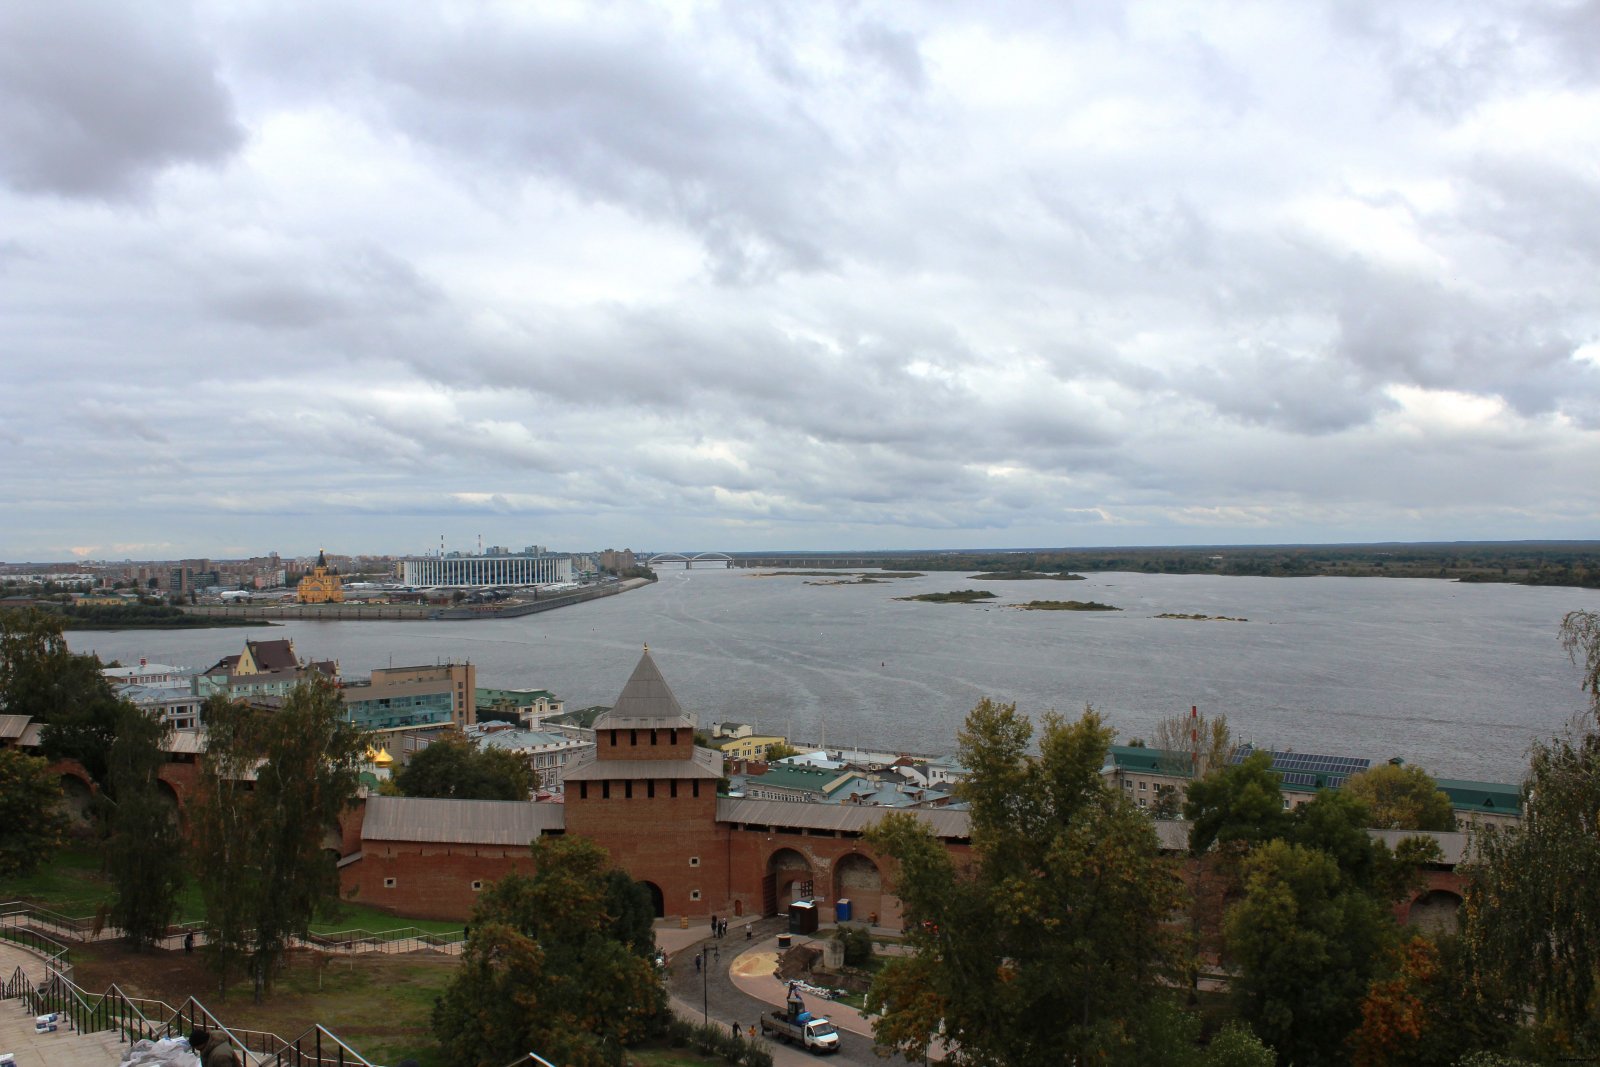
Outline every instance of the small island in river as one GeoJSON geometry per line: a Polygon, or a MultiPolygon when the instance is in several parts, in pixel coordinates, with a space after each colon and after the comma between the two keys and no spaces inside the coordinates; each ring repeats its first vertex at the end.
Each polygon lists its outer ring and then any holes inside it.
{"type": "Polygon", "coordinates": [[[1175,619],[1197,621],[1221,621],[1248,622],[1248,618],[1221,616],[1213,616],[1202,614],[1162,613],[1154,617],[1160,619],[1175,619]]]}
{"type": "Polygon", "coordinates": [[[1015,606],[1022,610],[1047,611],[1118,611],[1123,610],[1115,606],[1098,602],[1070,600],[1066,601],[1044,601],[1037,600],[1015,606]]]}
{"type": "Polygon", "coordinates": [[[995,598],[996,594],[990,591],[982,590],[966,589],[957,591],[938,593],[929,593],[911,596],[894,598],[903,601],[915,601],[933,603],[972,603],[995,598]]]}
{"type": "Polygon", "coordinates": [[[1070,581],[1085,580],[1085,576],[1080,574],[1064,572],[1047,572],[1019,570],[1015,571],[998,571],[986,572],[973,575],[973,580],[993,581],[998,580],[1051,580],[1070,581]]]}

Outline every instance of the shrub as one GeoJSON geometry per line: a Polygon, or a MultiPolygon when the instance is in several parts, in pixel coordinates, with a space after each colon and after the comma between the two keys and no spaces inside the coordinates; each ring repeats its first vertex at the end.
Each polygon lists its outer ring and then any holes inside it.
{"type": "Polygon", "coordinates": [[[863,967],[870,964],[872,957],[872,941],[866,930],[855,927],[841,926],[836,931],[835,937],[843,943],[844,961],[847,966],[863,967]]]}

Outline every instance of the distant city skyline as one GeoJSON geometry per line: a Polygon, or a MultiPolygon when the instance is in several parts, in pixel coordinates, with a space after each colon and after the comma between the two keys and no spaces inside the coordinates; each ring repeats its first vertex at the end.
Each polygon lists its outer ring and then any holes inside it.
{"type": "Polygon", "coordinates": [[[1572,539],[1600,533],[1600,146],[1600,8],[1499,2],[1064,5],[1023,0],[992,4],[367,5],[99,4],[0,5],[0,518],[0,560],[224,558],[347,546],[396,555],[483,543],[742,551],[1572,539]]]}

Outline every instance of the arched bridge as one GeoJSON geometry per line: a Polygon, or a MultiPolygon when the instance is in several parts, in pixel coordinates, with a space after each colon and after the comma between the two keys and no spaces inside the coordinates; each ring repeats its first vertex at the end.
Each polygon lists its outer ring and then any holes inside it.
{"type": "Polygon", "coordinates": [[[732,566],[733,559],[729,554],[718,552],[701,552],[692,555],[678,552],[662,552],[651,555],[637,557],[644,563],[653,567],[659,564],[672,564],[681,563],[688,569],[692,569],[696,563],[720,565],[725,568],[732,566]]]}

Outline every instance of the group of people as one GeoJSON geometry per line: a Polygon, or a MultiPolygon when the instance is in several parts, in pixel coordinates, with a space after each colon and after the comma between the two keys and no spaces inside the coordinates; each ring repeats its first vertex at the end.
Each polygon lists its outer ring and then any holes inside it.
{"type": "Polygon", "coordinates": [[[713,936],[719,938],[726,936],[729,923],[728,917],[724,916],[720,917],[713,915],[710,922],[713,936]]]}

